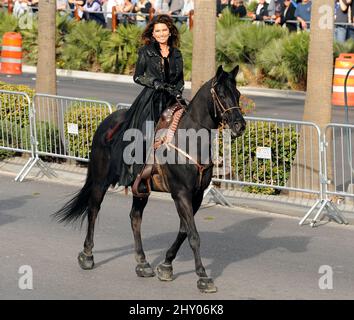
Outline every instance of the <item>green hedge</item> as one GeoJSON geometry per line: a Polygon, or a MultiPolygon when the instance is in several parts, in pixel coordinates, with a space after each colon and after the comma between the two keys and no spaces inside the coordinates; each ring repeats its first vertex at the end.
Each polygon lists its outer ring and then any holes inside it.
{"type": "MultiPolygon", "coordinates": [[[[0,119],[3,121],[8,120],[6,121],[15,122],[22,127],[29,125],[29,106],[26,99],[18,96],[4,93],[2,95],[0,92],[0,119]]],[[[24,85],[16,85],[0,82],[0,90],[12,91],[23,92],[27,94],[31,100],[34,95],[34,90],[24,85]]]]}
{"type": "Polygon", "coordinates": [[[81,106],[74,103],[65,113],[65,133],[67,152],[69,154],[76,157],[88,158],[90,152],[93,136],[98,126],[103,119],[109,115],[108,109],[98,105],[90,104],[90,106],[81,106]],[[78,135],[69,133],[68,130],[68,123],[72,123],[77,125],[78,129],[78,135]]]}
{"type": "MultiPolygon", "coordinates": [[[[290,169],[295,157],[297,148],[297,143],[299,136],[294,126],[280,127],[274,123],[260,122],[248,122],[247,128],[243,136],[233,140],[231,144],[231,155],[232,177],[240,181],[255,183],[285,186],[290,176],[290,169]],[[257,147],[267,147],[271,148],[271,160],[267,159],[257,159],[256,152],[257,147]]],[[[279,194],[281,189],[274,187],[243,186],[243,190],[249,192],[267,194],[279,194]]],[[[221,133],[219,139],[219,151],[222,156],[224,151],[224,147],[221,133]]],[[[225,150],[226,153],[230,152],[225,150]]]]}

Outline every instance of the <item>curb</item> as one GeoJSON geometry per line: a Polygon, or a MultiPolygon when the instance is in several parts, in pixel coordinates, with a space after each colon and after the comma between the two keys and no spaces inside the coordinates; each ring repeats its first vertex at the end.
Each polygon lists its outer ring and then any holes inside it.
{"type": "Polygon", "coordinates": [[[306,92],[298,91],[287,90],[271,89],[266,88],[248,87],[240,87],[239,89],[243,94],[255,96],[271,97],[276,98],[282,98],[296,100],[302,100],[304,101],[306,97],[306,92]]]}
{"type": "MultiPolygon", "coordinates": [[[[118,82],[122,83],[135,84],[132,76],[126,75],[121,75],[106,73],[99,73],[83,71],[66,70],[62,69],[56,69],[57,76],[81,79],[103,81],[118,82]]],[[[285,90],[263,88],[253,87],[239,87],[239,90],[244,94],[256,96],[272,97],[279,98],[286,98],[300,100],[305,100],[306,92],[299,91],[285,90]]],[[[22,69],[23,73],[36,74],[37,68],[33,66],[22,65],[22,69]]],[[[185,85],[185,89],[191,90],[191,82],[186,80],[185,85]]]]}

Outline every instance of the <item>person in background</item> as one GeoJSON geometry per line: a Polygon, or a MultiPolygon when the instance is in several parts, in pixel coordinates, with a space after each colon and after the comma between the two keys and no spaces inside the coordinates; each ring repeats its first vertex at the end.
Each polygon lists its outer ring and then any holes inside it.
{"type": "Polygon", "coordinates": [[[284,4],[284,0],[270,0],[268,8],[268,13],[270,17],[271,20],[274,20],[280,16],[283,10],[284,4]]]}
{"type": "Polygon", "coordinates": [[[346,16],[347,17],[346,22],[350,24],[348,26],[347,24],[346,35],[346,39],[352,38],[353,40],[354,38],[354,29],[353,25],[354,19],[354,1],[352,0],[339,0],[339,6],[341,10],[346,16]]]}
{"type": "Polygon", "coordinates": [[[129,13],[132,13],[134,8],[134,6],[132,2],[132,0],[124,0],[123,5],[119,7],[118,5],[117,9],[118,15],[118,19],[119,23],[124,23],[122,24],[126,25],[129,23],[135,23],[135,16],[134,16],[129,13]]]}
{"type": "Polygon", "coordinates": [[[216,8],[217,13],[217,17],[220,17],[222,13],[223,10],[230,7],[230,0],[217,0],[216,4],[217,6],[217,10],[216,8]]]}
{"type": "Polygon", "coordinates": [[[160,14],[166,14],[168,13],[170,9],[169,8],[169,0],[154,0],[153,6],[155,10],[155,13],[160,14]]]}
{"type": "Polygon", "coordinates": [[[346,41],[347,37],[347,26],[345,25],[340,25],[340,22],[344,24],[348,23],[348,14],[341,9],[340,1],[339,0],[335,0],[335,11],[334,15],[335,27],[334,35],[336,41],[342,43],[346,41]]]}
{"type": "Polygon", "coordinates": [[[68,7],[68,3],[67,0],[56,0],[56,5],[57,11],[58,11],[60,15],[65,15],[67,12],[68,7]]]}
{"type": "Polygon", "coordinates": [[[103,27],[107,26],[106,25],[105,19],[102,11],[102,7],[100,1],[98,0],[87,0],[84,6],[81,7],[81,8],[83,12],[83,19],[95,21],[95,22],[103,27]]]}
{"type": "Polygon", "coordinates": [[[247,14],[247,10],[245,6],[244,5],[243,0],[231,0],[230,5],[230,10],[232,14],[240,18],[242,18],[246,16],[247,14]]]}
{"type": "Polygon", "coordinates": [[[295,16],[298,21],[299,21],[301,29],[309,31],[310,25],[311,15],[312,1],[310,0],[302,0],[302,2],[298,4],[295,12],[295,16]]]}
{"type": "MultiPolygon", "coordinates": [[[[117,8],[121,8],[124,4],[124,0],[108,0],[107,3],[106,8],[107,12],[106,16],[107,24],[107,28],[111,29],[112,27],[112,18],[113,20],[112,13],[113,7],[117,8]]],[[[117,20],[117,16],[116,16],[113,18],[117,20]]]]}
{"type": "Polygon", "coordinates": [[[13,15],[18,18],[23,15],[27,13],[29,9],[28,0],[17,0],[14,2],[13,11],[13,15]]]}
{"type": "Polygon", "coordinates": [[[182,24],[183,23],[187,21],[187,17],[185,17],[181,15],[183,7],[184,7],[184,0],[171,0],[169,4],[170,5],[168,14],[174,16],[175,16],[174,19],[175,22],[177,27],[180,27],[182,24]]]}
{"type": "MultiPolygon", "coordinates": [[[[29,8],[31,9],[33,13],[37,13],[38,11],[38,4],[39,0],[29,0],[28,3],[29,8]]],[[[68,9],[68,4],[67,7],[66,9],[68,9]]],[[[67,0],[65,0],[66,2],[67,4],[67,0]]]]}
{"type": "Polygon", "coordinates": [[[190,24],[189,17],[190,11],[194,10],[194,0],[185,0],[184,3],[184,7],[183,7],[181,15],[185,17],[187,17],[187,22],[188,28],[190,28],[190,24]]]}
{"type": "Polygon", "coordinates": [[[268,3],[264,0],[258,0],[258,4],[254,12],[247,15],[254,21],[257,22],[264,21],[269,19],[268,7],[268,3]]]}
{"type": "Polygon", "coordinates": [[[280,16],[275,18],[275,24],[277,24],[283,26],[285,23],[290,33],[291,32],[296,32],[297,30],[297,26],[295,14],[296,8],[291,0],[284,0],[284,6],[280,16]],[[293,22],[288,22],[288,21],[292,21],[293,22]]]}
{"type": "MultiPolygon", "coordinates": [[[[73,19],[75,15],[74,11],[77,6],[79,8],[85,5],[86,0],[68,0],[69,9],[71,12],[71,16],[73,19]]],[[[78,12],[79,17],[82,18],[83,14],[83,13],[80,9],[78,12]]]]}
{"type": "Polygon", "coordinates": [[[136,22],[138,26],[145,27],[148,20],[148,15],[150,10],[152,6],[151,2],[148,0],[139,0],[136,4],[134,8],[134,12],[137,14],[136,17],[136,22]]]}

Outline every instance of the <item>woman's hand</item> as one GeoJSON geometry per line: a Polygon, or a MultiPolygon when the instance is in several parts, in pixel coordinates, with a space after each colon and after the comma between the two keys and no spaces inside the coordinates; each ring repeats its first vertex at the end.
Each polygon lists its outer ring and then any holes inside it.
{"type": "Polygon", "coordinates": [[[162,82],[158,80],[155,80],[153,83],[155,89],[161,91],[166,89],[166,85],[162,82]]]}

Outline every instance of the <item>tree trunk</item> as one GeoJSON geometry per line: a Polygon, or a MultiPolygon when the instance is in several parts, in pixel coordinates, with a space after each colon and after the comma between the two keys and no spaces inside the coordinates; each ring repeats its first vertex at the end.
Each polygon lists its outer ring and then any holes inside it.
{"type": "Polygon", "coordinates": [[[56,94],[56,57],[55,52],[56,22],[56,0],[39,0],[38,23],[38,58],[37,67],[36,90],[37,93],[56,94]]]}
{"type": "Polygon", "coordinates": [[[212,78],[215,74],[215,50],[216,10],[216,4],[215,0],[194,0],[195,5],[193,27],[193,46],[192,69],[192,96],[196,95],[195,94],[204,83],[212,78]]]}
{"type": "MultiPolygon", "coordinates": [[[[316,123],[322,130],[331,120],[332,109],[331,98],[333,67],[333,23],[334,1],[330,0],[313,0],[312,9],[310,41],[308,62],[307,85],[307,91],[303,116],[303,120],[316,123]]],[[[320,171],[318,166],[319,160],[319,145],[317,140],[313,139],[310,144],[308,137],[312,134],[308,129],[302,128],[300,134],[300,138],[298,147],[298,151],[292,171],[291,185],[306,189],[314,187],[319,190],[320,171]]]]}

